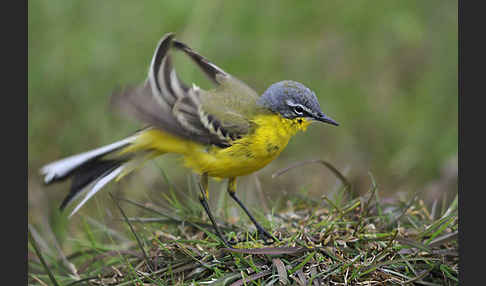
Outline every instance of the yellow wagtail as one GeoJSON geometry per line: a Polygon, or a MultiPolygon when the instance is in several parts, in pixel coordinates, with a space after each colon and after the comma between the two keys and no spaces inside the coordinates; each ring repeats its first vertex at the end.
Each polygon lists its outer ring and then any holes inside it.
{"type": "Polygon", "coordinates": [[[84,198],[72,211],[71,216],[89,199],[111,180],[116,181],[140,166],[146,161],[167,153],[175,153],[183,156],[185,166],[201,175],[200,186],[201,193],[199,198],[214,227],[217,234],[227,246],[228,244],[218,227],[208,206],[208,177],[228,178],[227,192],[242,208],[254,224],[260,234],[269,238],[273,238],[253,217],[235,194],[237,177],[246,175],[261,169],[277,157],[287,145],[291,137],[299,131],[305,131],[311,122],[317,121],[338,125],[335,121],[323,113],[314,92],[298,82],[287,80],[272,84],[260,97],[253,89],[215,65],[183,43],[174,39],[174,33],[169,33],[162,38],[154,53],[149,70],[147,80],[140,86],[127,88],[123,91],[112,93],[112,104],[146,124],[147,127],[120,141],[48,164],[41,168],[45,183],[48,184],[72,178],[72,185],[69,193],[61,205],[61,210],[81,194],[86,194],[84,198]],[[170,54],[171,48],[182,51],[192,59],[217,86],[208,92],[193,84],[191,88],[179,80],[172,66],[170,54]]]}

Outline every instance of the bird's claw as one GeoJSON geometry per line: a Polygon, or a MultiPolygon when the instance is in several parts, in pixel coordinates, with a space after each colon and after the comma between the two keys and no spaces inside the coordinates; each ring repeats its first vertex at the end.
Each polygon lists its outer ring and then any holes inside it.
{"type": "Polygon", "coordinates": [[[273,244],[275,242],[275,238],[268,232],[264,229],[262,228],[258,228],[258,238],[263,239],[265,245],[273,244]],[[268,241],[269,240],[271,241],[268,241]]]}

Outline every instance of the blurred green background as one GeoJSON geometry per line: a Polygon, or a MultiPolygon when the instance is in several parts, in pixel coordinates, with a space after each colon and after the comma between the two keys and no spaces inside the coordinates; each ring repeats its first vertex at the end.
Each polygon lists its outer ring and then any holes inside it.
{"type": "MultiPolygon", "coordinates": [[[[444,192],[457,192],[458,112],[458,30],[457,1],[444,0],[374,1],[159,1],[37,0],[28,2],[28,161],[29,221],[35,223],[58,207],[69,187],[68,183],[45,188],[37,171],[44,163],[119,140],[141,126],[109,110],[109,96],[116,87],[143,82],[155,47],[165,32],[177,32],[177,37],[227,71],[240,78],[261,93],[272,83],[286,79],[302,82],[316,92],[324,112],[340,122],[340,127],[313,124],[307,132],[296,136],[278,159],[257,174],[268,205],[284,194],[303,192],[316,198],[336,189],[336,178],[320,165],[307,165],[274,179],[270,178],[272,173],[295,162],[316,158],[328,160],[349,177],[359,192],[366,192],[371,184],[368,172],[372,173],[383,195],[419,191],[425,198],[432,199],[444,192]]],[[[107,188],[143,202],[168,188],[157,166],[163,168],[180,189],[186,188],[189,171],[175,165],[177,158],[168,156],[151,163],[119,184],[113,184],[107,188]]],[[[254,176],[242,179],[241,196],[254,207],[258,205],[254,176]]],[[[208,86],[201,75],[180,59],[179,74],[186,81],[208,86]]],[[[81,213],[103,216],[103,211],[91,212],[101,201],[113,205],[105,191],[81,209],[81,213]]],[[[224,187],[218,183],[212,183],[217,193],[224,187]]]]}

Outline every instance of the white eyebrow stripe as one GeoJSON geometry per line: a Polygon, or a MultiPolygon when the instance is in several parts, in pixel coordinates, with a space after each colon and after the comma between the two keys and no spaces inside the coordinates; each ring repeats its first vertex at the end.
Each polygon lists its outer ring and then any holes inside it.
{"type": "Polygon", "coordinates": [[[305,111],[309,114],[313,115],[314,113],[314,112],[305,106],[304,106],[301,104],[295,103],[290,100],[286,100],[286,102],[289,106],[293,107],[300,106],[305,111]]]}

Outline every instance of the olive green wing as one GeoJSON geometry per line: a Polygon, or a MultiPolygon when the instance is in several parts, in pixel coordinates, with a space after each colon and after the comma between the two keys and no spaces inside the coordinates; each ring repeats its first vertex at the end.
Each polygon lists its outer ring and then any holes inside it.
{"type": "Polygon", "coordinates": [[[251,119],[259,108],[256,103],[258,96],[256,92],[244,83],[230,75],[218,76],[219,85],[213,90],[202,92],[200,95],[200,101],[202,106],[202,110],[218,120],[221,126],[231,134],[239,136],[249,133],[252,127],[251,119]]]}
{"type": "Polygon", "coordinates": [[[212,144],[223,147],[230,146],[232,141],[249,132],[251,128],[249,117],[256,104],[257,95],[253,90],[218,67],[194,51],[185,44],[174,39],[174,34],[169,33],[161,40],[153,56],[147,80],[143,85],[112,94],[112,103],[117,107],[153,127],[158,128],[187,139],[207,144],[212,144]],[[204,91],[194,84],[190,87],[179,80],[171,61],[170,52],[172,47],[187,54],[218,87],[210,91],[204,91]]]}

